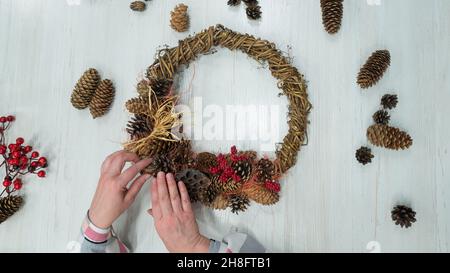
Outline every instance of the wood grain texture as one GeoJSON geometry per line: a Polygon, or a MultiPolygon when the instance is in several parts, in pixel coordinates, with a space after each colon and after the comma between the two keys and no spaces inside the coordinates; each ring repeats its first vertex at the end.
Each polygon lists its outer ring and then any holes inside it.
{"type": "MultiPolygon", "coordinates": [[[[217,240],[234,226],[253,235],[274,252],[366,252],[368,242],[377,241],[384,252],[450,251],[450,166],[449,89],[450,2],[446,0],[381,0],[379,5],[368,5],[366,1],[348,0],[344,2],[344,20],[340,32],[334,36],[327,35],[322,26],[319,0],[261,0],[263,15],[261,22],[248,21],[243,7],[229,8],[224,0],[186,0],[191,18],[191,33],[219,23],[237,31],[250,33],[275,42],[279,48],[290,52],[294,63],[305,75],[309,83],[310,99],[314,107],[310,116],[309,145],[301,151],[298,163],[283,181],[282,200],[274,207],[252,206],[248,212],[239,216],[198,207],[196,211],[201,231],[217,240]],[[400,104],[392,114],[393,124],[406,130],[415,138],[413,148],[399,153],[376,148],[374,163],[363,168],[354,158],[355,150],[366,143],[365,130],[371,123],[371,115],[377,109],[381,95],[392,91],[399,95],[400,104]],[[385,48],[390,49],[393,64],[378,85],[363,92],[356,84],[356,73],[372,51],[385,48]],[[390,209],[399,202],[410,204],[417,212],[418,221],[410,230],[401,230],[390,221],[390,209]]],[[[176,33],[169,28],[170,12],[178,2],[174,0],[152,0],[144,13],[134,13],[129,8],[129,1],[113,0],[80,0],[81,5],[68,5],[66,1],[0,0],[0,114],[14,113],[18,120],[9,134],[11,138],[21,134],[49,157],[50,165],[48,178],[44,180],[27,178],[25,207],[0,227],[0,252],[64,252],[68,242],[77,238],[80,224],[95,190],[101,164],[105,156],[118,149],[127,136],[124,129],[128,116],[123,106],[126,99],[133,97],[138,77],[153,60],[155,50],[163,44],[176,45],[186,34],[176,33]],[[77,111],[70,106],[70,92],[82,72],[89,67],[96,67],[104,78],[112,78],[117,91],[113,108],[106,117],[93,121],[87,111],[77,111]]],[[[276,104],[286,109],[286,99],[277,97],[276,83],[268,71],[242,54],[221,50],[214,55],[201,58],[180,75],[180,88],[185,103],[192,104],[194,96],[202,96],[204,105],[215,103],[222,106],[230,104],[276,104]]],[[[135,252],[164,252],[165,248],[152,227],[153,221],[145,212],[149,207],[150,196],[146,185],[136,203],[115,225],[116,231],[135,252]]],[[[197,142],[194,147],[199,150],[225,150],[232,141],[197,142]]],[[[236,143],[242,148],[258,148],[258,142],[243,140],[236,143]]],[[[286,132],[285,117],[281,112],[281,132],[286,132]]]]}

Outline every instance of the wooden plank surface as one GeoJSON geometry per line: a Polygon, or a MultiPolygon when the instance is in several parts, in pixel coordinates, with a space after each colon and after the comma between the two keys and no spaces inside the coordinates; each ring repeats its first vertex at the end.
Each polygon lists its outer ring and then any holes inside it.
{"type": "MultiPolygon", "coordinates": [[[[283,181],[282,200],[274,207],[252,206],[249,211],[238,216],[197,207],[196,211],[201,231],[217,240],[233,227],[249,232],[274,252],[368,252],[367,246],[375,246],[386,252],[408,251],[449,251],[450,235],[450,217],[448,205],[450,198],[450,131],[449,124],[450,108],[449,49],[450,43],[450,0],[382,0],[376,1],[346,0],[343,25],[340,33],[332,37],[324,32],[321,22],[319,0],[260,0],[264,16],[260,22],[247,21],[243,7],[229,8],[224,0],[185,0],[191,16],[191,34],[218,23],[240,32],[244,32],[273,41],[293,58],[293,63],[308,79],[310,99],[314,107],[310,116],[309,145],[301,151],[297,165],[283,181]],[[414,146],[409,151],[393,152],[375,148],[374,164],[363,167],[354,160],[355,149],[366,144],[365,130],[371,123],[371,114],[377,109],[381,95],[392,91],[400,96],[400,104],[392,114],[392,123],[410,132],[414,139],[414,146]],[[377,87],[362,92],[355,83],[356,73],[372,51],[386,48],[392,52],[392,66],[377,87]],[[399,202],[409,204],[417,211],[418,222],[410,230],[401,230],[390,221],[390,209],[399,202]]],[[[65,1],[43,0],[0,0],[0,114],[14,113],[18,120],[9,134],[10,138],[21,135],[41,149],[51,162],[48,178],[44,180],[27,178],[25,207],[0,227],[0,252],[64,252],[68,243],[77,238],[80,224],[95,190],[101,163],[106,155],[118,149],[127,136],[124,130],[128,115],[123,107],[125,100],[134,96],[134,87],[140,75],[153,60],[155,51],[164,44],[175,45],[188,34],[177,34],[169,28],[170,11],[179,1],[155,0],[148,2],[147,12],[131,13],[126,0],[78,0],[65,1]],[[89,67],[96,67],[104,78],[112,78],[117,89],[117,95],[111,114],[93,121],[87,111],[76,111],[69,103],[71,89],[83,71],[89,67]]],[[[186,104],[193,105],[195,98],[202,98],[204,106],[213,104],[223,108],[227,105],[278,105],[280,109],[280,139],[286,131],[285,119],[286,99],[276,97],[279,91],[269,71],[240,53],[219,50],[216,54],[201,58],[180,74],[180,90],[186,104]]],[[[160,252],[165,250],[152,225],[152,220],[145,212],[149,207],[150,197],[146,186],[133,207],[115,224],[116,231],[135,252],[160,252]]],[[[232,142],[244,149],[259,149],[261,142],[248,140],[232,141],[195,141],[196,150],[226,151],[232,142]]]]}

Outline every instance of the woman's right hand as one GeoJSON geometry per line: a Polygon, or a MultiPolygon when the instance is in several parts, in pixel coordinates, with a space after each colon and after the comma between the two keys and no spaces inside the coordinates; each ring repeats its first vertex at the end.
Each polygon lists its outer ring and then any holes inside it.
{"type": "Polygon", "coordinates": [[[185,253],[208,252],[210,243],[210,240],[200,234],[198,227],[188,194],[187,190],[183,182],[176,182],[173,175],[160,172],[152,183],[151,192],[152,202],[152,207],[148,212],[153,216],[155,227],[159,235],[169,252],[185,253]]]}

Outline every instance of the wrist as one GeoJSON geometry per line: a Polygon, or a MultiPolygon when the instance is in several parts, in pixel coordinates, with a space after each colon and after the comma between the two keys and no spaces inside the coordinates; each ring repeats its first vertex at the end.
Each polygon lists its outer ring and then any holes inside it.
{"type": "Polygon", "coordinates": [[[200,236],[196,244],[194,245],[192,253],[207,253],[209,252],[210,242],[211,242],[210,239],[207,238],[201,235],[200,236]]]}
{"type": "Polygon", "coordinates": [[[111,228],[112,225],[113,224],[105,221],[103,221],[100,219],[102,218],[97,216],[99,215],[94,211],[91,209],[89,209],[87,215],[89,222],[99,229],[108,230],[111,228]]]}

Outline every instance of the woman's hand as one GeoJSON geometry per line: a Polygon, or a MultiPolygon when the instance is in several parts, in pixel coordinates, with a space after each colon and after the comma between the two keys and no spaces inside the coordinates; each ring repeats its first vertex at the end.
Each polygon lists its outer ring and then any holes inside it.
{"type": "Polygon", "coordinates": [[[152,202],[152,209],[148,211],[154,218],[155,227],[159,235],[169,252],[208,252],[210,241],[199,233],[198,227],[191,205],[187,190],[183,182],[176,182],[173,175],[161,172],[157,174],[157,179],[152,184],[151,190],[152,202]]]}
{"type": "Polygon", "coordinates": [[[141,171],[150,164],[151,160],[147,159],[139,161],[138,155],[124,151],[119,151],[107,157],[103,163],[101,169],[101,173],[96,192],[92,201],[89,211],[89,216],[92,223],[99,228],[109,228],[118,217],[134,202],[135,198],[150,175],[141,175],[134,179],[141,171]],[[130,167],[122,172],[126,162],[130,162],[135,163],[130,167]],[[130,183],[133,179],[134,181],[130,183]]]}

